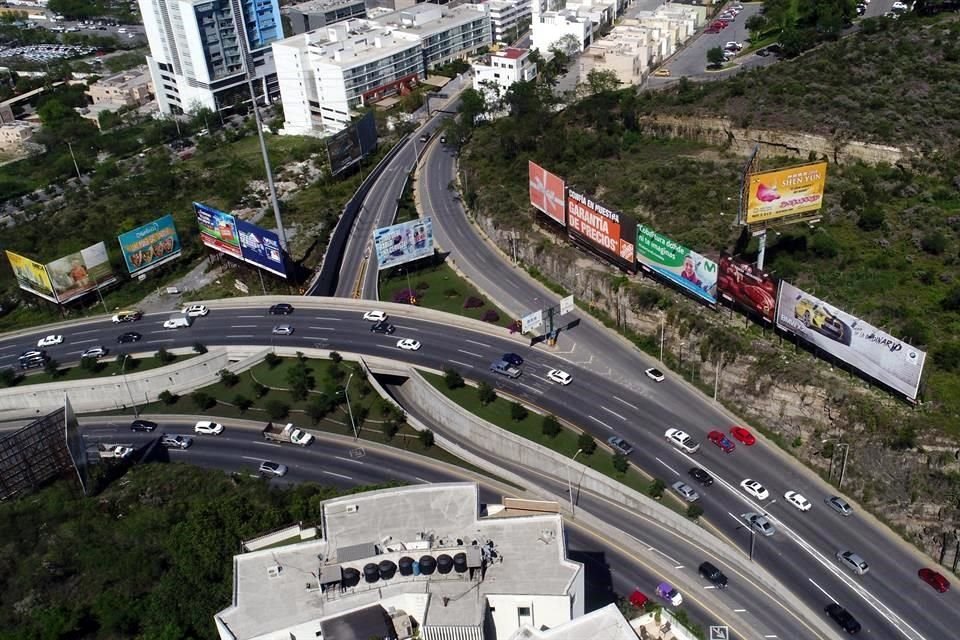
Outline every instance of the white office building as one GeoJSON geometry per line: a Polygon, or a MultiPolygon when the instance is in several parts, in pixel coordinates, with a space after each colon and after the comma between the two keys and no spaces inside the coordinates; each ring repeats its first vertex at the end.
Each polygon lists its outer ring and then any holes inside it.
{"type": "Polygon", "coordinates": [[[250,99],[246,85],[248,66],[255,81],[255,90],[261,95],[275,96],[278,92],[270,43],[283,38],[278,0],[138,0],[150,49],[147,60],[160,112],[167,114],[187,113],[203,107],[215,110],[243,99],[250,99]]]}
{"type": "Polygon", "coordinates": [[[489,5],[492,36],[494,42],[508,45],[523,32],[524,27],[530,25],[532,12],[532,0],[490,0],[485,4],[489,5]]]}
{"type": "MultiPolygon", "coordinates": [[[[537,75],[537,67],[530,59],[530,50],[509,47],[503,50],[495,52],[473,62],[473,88],[483,94],[488,105],[500,105],[507,92],[514,83],[532,81],[537,75]]],[[[495,117],[506,114],[496,107],[491,115],[495,117]]]]}
{"type": "Polygon", "coordinates": [[[456,59],[462,59],[485,50],[492,44],[490,9],[486,4],[466,4],[453,7],[433,4],[420,4],[373,19],[379,24],[419,36],[423,44],[424,65],[427,71],[456,59]]]}
{"type": "Polygon", "coordinates": [[[221,640],[265,640],[369,638],[409,639],[417,628],[421,640],[472,640],[524,638],[571,640],[592,629],[591,638],[622,640],[637,637],[614,606],[593,613],[580,625],[575,621],[585,615],[584,566],[567,558],[563,525],[560,513],[515,512],[498,505],[481,505],[475,483],[449,483],[385,489],[330,500],[322,504],[322,537],[300,541],[310,534],[297,527],[243,545],[247,551],[234,557],[233,603],[214,617],[221,640]],[[568,623],[573,625],[569,634],[561,632],[568,623]],[[276,544],[293,538],[292,544],[276,544]]]}
{"type": "Polygon", "coordinates": [[[281,12],[288,20],[292,31],[291,35],[301,34],[351,19],[361,19],[367,17],[365,0],[307,0],[307,1],[282,7],[281,12]]]}

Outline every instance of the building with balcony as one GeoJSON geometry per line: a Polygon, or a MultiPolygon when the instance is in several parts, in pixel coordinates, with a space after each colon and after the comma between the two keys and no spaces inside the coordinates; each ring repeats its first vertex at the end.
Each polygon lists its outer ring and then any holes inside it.
{"type": "Polygon", "coordinates": [[[366,5],[364,0],[307,0],[309,1],[293,5],[287,5],[281,9],[282,14],[288,19],[292,30],[291,35],[301,34],[350,19],[361,19],[367,17],[366,5]]]}
{"type": "Polygon", "coordinates": [[[499,107],[506,93],[515,82],[524,82],[533,80],[537,75],[537,67],[530,59],[530,50],[515,48],[507,48],[500,51],[494,52],[474,61],[473,68],[474,75],[473,88],[483,94],[488,105],[498,105],[491,115],[495,117],[506,115],[499,107]]]}
{"type": "Polygon", "coordinates": [[[390,28],[419,36],[422,41],[424,64],[427,71],[437,66],[484,51],[492,44],[490,9],[487,4],[465,4],[451,7],[432,4],[420,4],[376,18],[374,22],[390,28]]]}
{"type": "Polygon", "coordinates": [[[485,3],[489,6],[490,14],[492,38],[495,43],[508,45],[521,35],[531,22],[532,4],[530,0],[489,0],[485,3]]]}

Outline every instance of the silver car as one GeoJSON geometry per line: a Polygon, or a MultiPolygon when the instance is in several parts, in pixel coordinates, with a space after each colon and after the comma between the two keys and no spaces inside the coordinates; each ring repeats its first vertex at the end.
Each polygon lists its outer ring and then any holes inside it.
{"type": "Polygon", "coordinates": [[[272,332],[275,335],[281,335],[288,336],[293,334],[294,330],[293,326],[286,324],[278,325],[273,327],[272,332]]]}
{"type": "Polygon", "coordinates": [[[839,551],[836,553],[836,557],[840,564],[846,567],[858,575],[865,575],[869,570],[869,565],[857,554],[848,550],[846,551],[839,551]]]}
{"type": "Polygon", "coordinates": [[[752,512],[748,512],[741,516],[753,530],[767,537],[774,535],[775,531],[774,527],[765,516],[752,512]]]}
{"type": "Polygon", "coordinates": [[[260,464],[259,471],[261,475],[277,477],[283,477],[287,472],[287,466],[283,464],[269,461],[265,461],[260,464]]]}
{"type": "Polygon", "coordinates": [[[699,495],[692,487],[681,481],[673,483],[672,487],[686,502],[693,502],[699,499],[699,495]]]}
{"type": "Polygon", "coordinates": [[[843,516],[850,516],[853,512],[852,508],[845,500],[838,496],[830,496],[825,499],[825,503],[843,516]]]}

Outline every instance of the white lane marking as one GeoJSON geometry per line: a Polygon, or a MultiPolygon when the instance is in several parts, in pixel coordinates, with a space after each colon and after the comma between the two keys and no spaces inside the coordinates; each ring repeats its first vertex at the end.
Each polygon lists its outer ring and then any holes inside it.
{"type": "Polygon", "coordinates": [[[680,475],[677,471],[658,457],[655,457],[655,459],[668,469],[678,476],[680,475]]]}
{"type": "Polygon", "coordinates": [[[649,550],[657,553],[665,558],[675,565],[680,564],[679,561],[671,557],[662,551],[656,548],[651,546],[649,550]]]}
{"type": "Polygon", "coordinates": [[[231,328],[255,328],[258,326],[256,325],[230,325],[231,328]]]}
{"type": "MultiPolygon", "coordinates": [[[[230,338],[250,338],[254,337],[253,334],[245,334],[243,335],[228,335],[225,337],[230,338]]],[[[173,340],[168,340],[171,341],[173,340]]]]}
{"type": "MultiPolygon", "coordinates": [[[[157,343],[174,342],[174,341],[173,337],[169,339],[154,339],[146,340],[145,342],[157,343]]],[[[252,335],[250,336],[226,336],[229,337],[253,337],[252,335]]]]}
{"type": "Polygon", "coordinates": [[[309,329],[317,330],[332,331],[336,329],[332,327],[325,327],[309,326],[309,329]]]}
{"type": "Polygon", "coordinates": [[[364,464],[364,462],[363,461],[352,458],[346,458],[338,456],[334,456],[336,459],[347,462],[351,462],[357,464],[364,464]]]}
{"type": "Polygon", "coordinates": [[[326,317],[317,317],[315,318],[319,320],[330,321],[342,321],[343,319],[344,318],[326,317]]]}
{"type": "Polygon", "coordinates": [[[601,406],[602,409],[626,422],[627,418],[620,414],[604,406],[601,406]]]}
{"type": "Polygon", "coordinates": [[[328,471],[320,471],[323,473],[328,475],[345,479],[350,480],[352,480],[352,477],[332,472],[328,471]]]}
{"type": "Polygon", "coordinates": [[[684,565],[676,565],[674,568],[674,569],[679,570],[684,568],[684,565]]]}
{"type": "Polygon", "coordinates": [[[530,376],[539,380],[543,382],[550,383],[548,379],[543,377],[536,374],[531,373],[530,376]]]}
{"type": "Polygon", "coordinates": [[[532,392],[537,394],[541,394],[544,392],[540,390],[524,383],[518,381],[518,382],[515,383],[517,384],[524,387],[528,389],[532,392]]]}
{"type": "Polygon", "coordinates": [[[612,396],[614,399],[634,409],[635,410],[639,410],[639,407],[618,397],[619,396],[612,396]]]}
{"type": "Polygon", "coordinates": [[[457,349],[458,352],[467,355],[478,358],[479,358],[483,357],[479,354],[460,349],[457,349]]]}
{"type": "Polygon", "coordinates": [[[429,481],[419,477],[415,476],[415,479],[425,484],[431,484],[429,481]]]}
{"type": "Polygon", "coordinates": [[[77,332],[73,332],[72,335],[83,335],[100,331],[100,329],[93,329],[84,331],[77,332]]]}
{"type": "Polygon", "coordinates": [[[830,601],[835,603],[838,601],[812,579],[808,578],[809,582],[825,595],[830,601]]]}
{"type": "Polygon", "coordinates": [[[267,442],[256,440],[252,443],[257,444],[263,446],[274,447],[279,448],[283,448],[280,444],[267,442]]]}
{"type": "Polygon", "coordinates": [[[305,339],[310,340],[314,340],[326,342],[329,342],[329,338],[317,336],[304,336],[305,339]]]}
{"type": "Polygon", "coordinates": [[[88,339],[86,340],[72,341],[72,344],[82,344],[89,343],[97,341],[96,339],[88,339]]]}
{"type": "Polygon", "coordinates": [[[734,612],[741,613],[745,613],[746,611],[746,609],[742,609],[733,609],[734,612]]]}
{"type": "Polygon", "coordinates": [[[261,458],[245,456],[241,456],[243,460],[244,459],[258,462],[262,462],[266,461],[265,459],[261,458]]]}
{"type": "Polygon", "coordinates": [[[491,348],[489,344],[487,344],[480,342],[468,339],[464,341],[478,346],[479,346],[487,348],[491,348]]]}
{"type": "Polygon", "coordinates": [[[610,426],[605,423],[594,416],[588,414],[588,417],[603,426],[609,430],[614,430],[610,426]]]}
{"type": "Polygon", "coordinates": [[[401,325],[397,324],[399,325],[393,325],[396,327],[405,331],[420,332],[421,330],[420,328],[401,325]]]}
{"type": "Polygon", "coordinates": [[[13,345],[3,346],[5,347],[0,347],[0,352],[12,349],[17,349],[19,345],[11,344],[13,345]]]}
{"type": "Polygon", "coordinates": [[[778,638],[778,636],[773,634],[768,634],[763,636],[763,637],[769,639],[774,639],[778,638]]]}
{"type": "Polygon", "coordinates": [[[264,317],[265,316],[245,315],[239,315],[238,318],[243,319],[260,319],[264,317]]]}
{"type": "Polygon", "coordinates": [[[707,585],[703,586],[703,588],[708,590],[711,589],[716,589],[716,586],[714,585],[707,585]]]}
{"type": "Polygon", "coordinates": [[[464,363],[454,360],[451,359],[450,362],[458,365],[470,368],[473,368],[473,365],[464,363]]]}

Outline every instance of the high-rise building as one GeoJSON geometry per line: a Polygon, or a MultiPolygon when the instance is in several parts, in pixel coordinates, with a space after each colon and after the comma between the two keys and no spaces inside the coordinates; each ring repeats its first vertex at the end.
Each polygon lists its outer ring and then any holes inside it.
{"type": "Polygon", "coordinates": [[[276,98],[279,92],[270,44],[283,38],[278,0],[138,0],[151,52],[147,59],[160,111],[169,114],[187,113],[203,107],[216,110],[250,97],[246,85],[248,65],[257,94],[276,98]]]}

